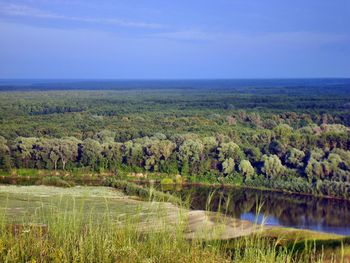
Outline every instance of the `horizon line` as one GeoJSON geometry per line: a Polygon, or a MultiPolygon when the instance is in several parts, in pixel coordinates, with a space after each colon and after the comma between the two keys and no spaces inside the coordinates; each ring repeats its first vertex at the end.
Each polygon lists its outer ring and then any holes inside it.
{"type": "Polygon", "coordinates": [[[324,76],[326,77],[255,77],[233,78],[0,78],[0,81],[13,81],[11,80],[19,81],[24,80],[22,81],[30,80],[34,81],[39,80],[53,80],[76,81],[153,81],[176,80],[294,80],[315,79],[313,80],[322,79],[350,79],[350,76],[334,77],[324,76]]]}

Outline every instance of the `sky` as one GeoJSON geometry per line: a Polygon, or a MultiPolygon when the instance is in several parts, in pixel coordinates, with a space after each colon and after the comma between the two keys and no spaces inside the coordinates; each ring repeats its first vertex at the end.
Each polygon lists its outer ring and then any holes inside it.
{"type": "Polygon", "coordinates": [[[350,77],[350,0],[343,0],[179,0],[174,1],[158,0],[22,0],[6,1],[0,0],[0,78],[129,79],[174,79],[263,78],[350,77]]]}

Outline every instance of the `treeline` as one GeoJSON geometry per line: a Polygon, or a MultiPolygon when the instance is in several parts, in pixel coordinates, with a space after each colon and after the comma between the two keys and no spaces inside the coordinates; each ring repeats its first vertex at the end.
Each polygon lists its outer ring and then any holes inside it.
{"type": "Polygon", "coordinates": [[[280,124],[271,129],[256,129],[253,134],[247,134],[244,141],[234,132],[229,135],[218,134],[214,136],[201,136],[191,133],[168,136],[161,133],[134,139],[123,142],[117,142],[118,134],[112,131],[104,130],[95,134],[89,138],[81,140],[74,137],[52,138],[19,137],[10,141],[0,136],[0,169],[8,172],[15,168],[54,169],[70,170],[82,168],[101,173],[106,172],[117,174],[121,171],[147,172],[159,172],[172,175],[179,174],[191,180],[240,184],[301,192],[344,197],[350,198],[350,135],[348,127],[340,125],[307,126],[296,130],[286,124],[280,124]]]}

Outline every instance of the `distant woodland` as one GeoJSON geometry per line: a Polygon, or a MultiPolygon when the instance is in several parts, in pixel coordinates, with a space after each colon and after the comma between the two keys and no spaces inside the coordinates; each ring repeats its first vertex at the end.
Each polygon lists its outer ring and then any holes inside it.
{"type": "Polygon", "coordinates": [[[320,85],[291,87],[199,88],[178,89],[174,88],[150,88],[121,90],[69,90],[35,91],[21,90],[0,92],[0,168],[3,174],[10,174],[15,169],[72,170],[82,169],[97,173],[109,173],[117,175],[122,172],[141,172],[166,174],[170,176],[178,174],[190,181],[233,184],[276,189],[297,192],[350,198],[350,86],[334,85],[330,88],[320,85]]]}

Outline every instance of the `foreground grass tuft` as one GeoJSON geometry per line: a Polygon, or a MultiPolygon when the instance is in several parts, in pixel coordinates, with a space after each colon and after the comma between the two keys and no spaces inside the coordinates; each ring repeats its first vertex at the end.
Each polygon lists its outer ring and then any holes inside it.
{"type": "MultiPolygon", "coordinates": [[[[121,216],[117,219],[110,216],[108,205],[103,215],[97,218],[93,210],[89,213],[83,212],[84,203],[77,203],[72,211],[66,209],[66,205],[54,206],[48,211],[39,207],[34,214],[28,218],[28,222],[14,223],[5,215],[0,215],[0,262],[322,262],[326,259],[324,254],[314,248],[311,244],[295,252],[290,247],[281,245],[280,240],[272,239],[262,233],[231,240],[211,241],[186,239],[184,233],[184,225],[179,224],[175,227],[163,228],[148,230],[141,224],[144,216],[141,212],[132,216],[121,216]]],[[[335,261],[336,257],[327,257],[335,261]]],[[[165,227],[168,222],[164,222],[165,227]]]]}

